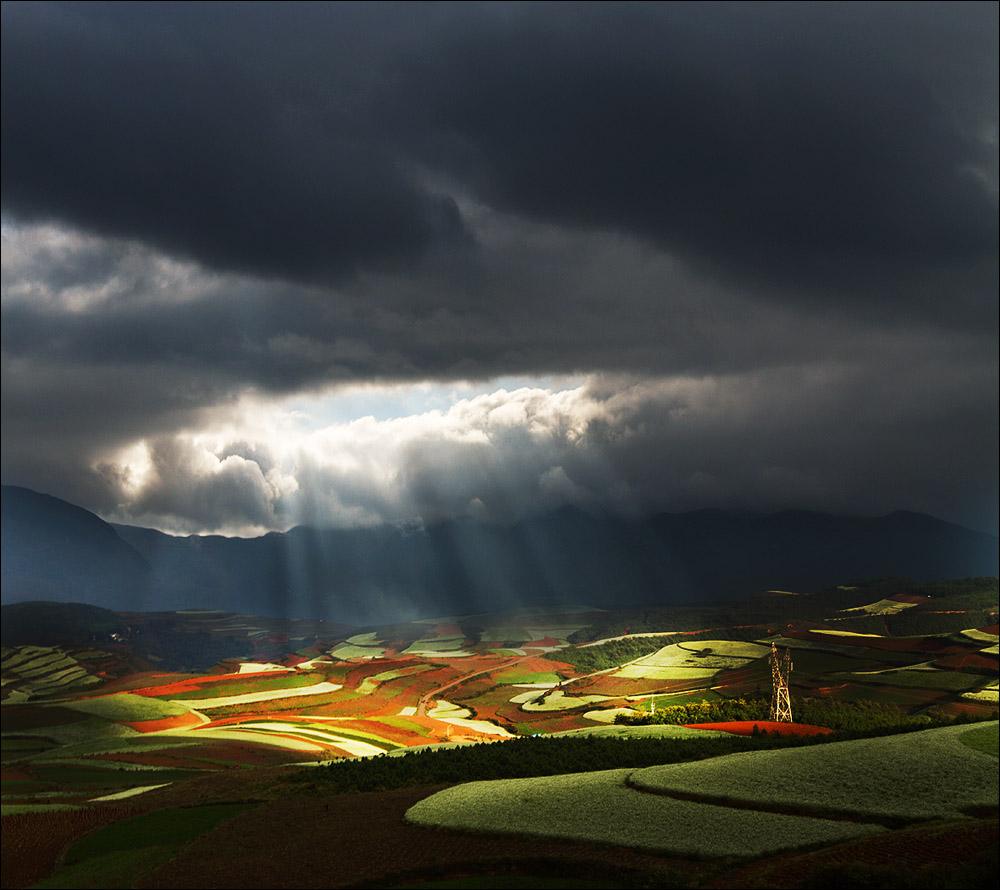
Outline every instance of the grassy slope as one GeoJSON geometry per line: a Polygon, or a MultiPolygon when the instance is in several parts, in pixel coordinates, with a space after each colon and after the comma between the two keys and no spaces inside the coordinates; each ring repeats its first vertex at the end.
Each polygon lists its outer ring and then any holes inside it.
{"type": "Polygon", "coordinates": [[[677,855],[697,857],[754,856],[777,850],[832,842],[881,830],[877,826],[765,813],[755,813],[644,794],[626,786],[629,769],[538,778],[467,783],[440,792],[415,804],[405,818],[414,824],[496,833],[539,835],[660,850],[677,855]]]}
{"type": "Polygon", "coordinates": [[[894,736],[832,743],[812,748],[739,754],[701,762],[654,767],[634,772],[630,780],[637,787],[655,792],[703,795],[710,798],[771,806],[820,808],[853,813],[859,816],[917,819],[959,815],[962,808],[998,805],[997,764],[958,740],[970,730],[965,726],[953,726],[894,736]]]}

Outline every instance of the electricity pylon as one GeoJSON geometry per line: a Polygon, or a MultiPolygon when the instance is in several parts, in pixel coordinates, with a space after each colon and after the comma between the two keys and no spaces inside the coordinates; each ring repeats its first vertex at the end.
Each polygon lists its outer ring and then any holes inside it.
{"type": "Polygon", "coordinates": [[[772,695],[770,713],[770,720],[777,722],[793,722],[788,682],[792,666],[791,654],[788,648],[784,649],[781,655],[773,641],[771,645],[770,662],[772,677],[772,695]]]}

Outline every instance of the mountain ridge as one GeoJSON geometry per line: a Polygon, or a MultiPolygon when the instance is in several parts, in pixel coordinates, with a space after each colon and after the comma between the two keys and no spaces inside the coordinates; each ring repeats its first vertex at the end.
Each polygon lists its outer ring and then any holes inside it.
{"type": "Polygon", "coordinates": [[[28,489],[3,486],[3,603],[39,599],[83,601],[107,608],[146,610],[206,607],[261,614],[335,618],[360,623],[586,600],[601,604],[663,604],[710,599],[734,599],[771,587],[817,588],[849,578],[907,576],[926,580],[996,573],[997,538],[924,514],[898,510],[881,517],[844,517],[813,511],[788,510],[767,514],[710,509],[627,520],[568,507],[501,526],[465,518],[414,528],[388,525],[361,529],[330,529],[302,526],[253,538],[169,535],[154,529],[108,523],[84,509],[28,489]]]}

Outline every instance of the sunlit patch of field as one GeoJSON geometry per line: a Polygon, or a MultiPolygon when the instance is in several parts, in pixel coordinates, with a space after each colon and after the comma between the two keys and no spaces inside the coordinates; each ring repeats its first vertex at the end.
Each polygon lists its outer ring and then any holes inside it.
{"type": "Polygon", "coordinates": [[[239,664],[239,674],[252,674],[277,671],[284,672],[294,669],[287,666],[273,663],[243,662],[239,664]]]}
{"type": "Polygon", "coordinates": [[[841,610],[846,613],[861,613],[866,615],[881,616],[897,614],[920,604],[917,602],[912,602],[902,601],[890,598],[886,598],[875,602],[860,606],[841,610]]]}
{"type": "Polygon", "coordinates": [[[464,636],[454,636],[452,637],[440,637],[419,639],[410,644],[401,654],[406,655],[429,657],[465,658],[475,655],[473,651],[462,649],[465,641],[464,636]]]}
{"type": "Polygon", "coordinates": [[[263,721],[251,723],[239,724],[238,728],[242,731],[256,731],[266,733],[275,733],[284,738],[294,738],[309,741],[316,740],[327,746],[354,756],[364,757],[381,754],[398,746],[381,738],[378,744],[346,734],[337,731],[336,727],[332,727],[320,723],[303,722],[263,721]]]}
{"type": "Polygon", "coordinates": [[[182,704],[199,711],[211,710],[222,707],[255,703],[275,700],[317,695],[335,692],[343,687],[339,684],[323,681],[312,685],[293,688],[272,689],[240,694],[201,699],[174,700],[174,703],[182,704]]]}
{"type": "Polygon", "coordinates": [[[522,693],[510,699],[512,703],[519,704],[523,711],[555,711],[570,710],[609,700],[607,696],[599,695],[584,695],[580,696],[568,695],[561,689],[555,689],[548,692],[542,691],[541,693],[533,691],[522,693]]]}
{"type": "Polygon", "coordinates": [[[434,707],[427,712],[428,717],[487,736],[510,737],[511,733],[496,724],[483,720],[472,719],[472,711],[439,698],[434,707]]]}
{"type": "Polygon", "coordinates": [[[1000,641],[1000,636],[987,630],[974,628],[961,631],[963,636],[975,641],[996,644],[1000,641]]]}
{"type": "Polygon", "coordinates": [[[126,799],[141,794],[161,788],[166,787],[172,783],[162,783],[160,784],[144,785],[135,787],[90,799],[90,802],[105,802],[126,799]]]}
{"type": "Polygon", "coordinates": [[[963,692],[961,698],[973,701],[988,703],[996,703],[1000,702],[1000,688],[998,688],[998,681],[995,681],[976,690],[963,692]]]}
{"type": "Polygon", "coordinates": [[[614,724],[615,719],[620,715],[633,715],[637,713],[635,709],[627,707],[618,707],[614,708],[609,708],[586,711],[583,715],[584,719],[603,724],[614,724]]]}
{"type": "Polygon", "coordinates": [[[381,684],[434,669],[434,665],[426,664],[416,664],[384,671],[364,678],[357,687],[357,691],[361,694],[369,694],[374,692],[381,684]]]}
{"type": "Polygon", "coordinates": [[[871,638],[884,638],[884,635],[871,633],[865,633],[835,629],[821,629],[817,628],[812,631],[814,633],[840,637],[871,638]]]}
{"type": "Polygon", "coordinates": [[[677,643],[669,645],[623,666],[613,673],[614,677],[629,679],[672,680],[709,679],[720,670],[744,667],[767,653],[767,647],[759,644],[734,641],[709,640],[692,643],[677,643]]]}
{"type": "Polygon", "coordinates": [[[406,820],[418,825],[503,834],[527,834],[657,850],[683,856],[704,857],[754,856],[783,849],[827,843],[884,830],[875,825],[740,810],[673,799],[654,794],[645,794],[625,785],[631,770],[615,770],[538,778],[483,781],[454,786],[420,801],[407,811],[406,820]]]}
{"type": "Polygon", "coordinates": [[[329,651],[329,655],[339,660],[379,658],[385,654],[385,648],[381,645],[375,632],[369,632],[352,636],[329,651]]]}
{"type": "Polygon", "coordinates": [[[633,772],[629,783],[647,791],[696,795],[700,799],[845,812],[859,818],[929,819],[960,816],[969,807],[998,806],[998,786],[996,762],[959,742],[968,727],[958,725],[887,737],[828,743],[820,746],[729,755],[702,761],[653,767],[633,772]]]}

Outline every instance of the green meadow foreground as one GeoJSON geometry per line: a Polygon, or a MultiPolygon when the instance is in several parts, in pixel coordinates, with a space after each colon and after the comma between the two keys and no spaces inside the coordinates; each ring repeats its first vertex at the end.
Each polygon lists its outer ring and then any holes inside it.
{"type": "Polygon", "coordinates": [[[988,886],[995,876],[997,835],[997,586],[994,578],[929,585],[892,581],[855,584],[813,594],[773,591],[745,604],[614,613],[580,607],[418,621],[391,627],[353,628],[207,612],[117,614],[87,607],[28,604],[3,608],[3,887],[458,886],[778,886],[988,886]],[[797,723],[768,724],[770,643],[793,651],[792,695],[797,723]]]}

